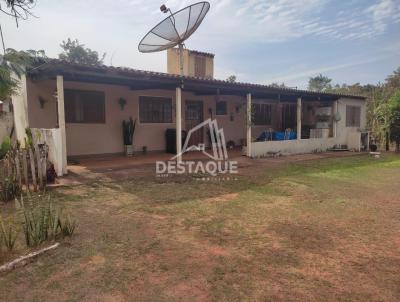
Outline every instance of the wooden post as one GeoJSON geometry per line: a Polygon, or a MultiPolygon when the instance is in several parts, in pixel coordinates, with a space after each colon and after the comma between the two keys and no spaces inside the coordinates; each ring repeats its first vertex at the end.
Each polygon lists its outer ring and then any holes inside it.
{"type": "Polygon", "coordinates": [[[15,161],[17,177],[20,188],[22,188],[22,181],[20,165],[20,151],[17,149],[15,153],[15,161]]]}
{"type": "Polygon", "coordinates": [[[181,153],[182,149],[182,122],[181,118],[182,104],[182,92],[181,87],[177,87],[176,90],[176,104],[175,108],[176,118],[176,146],[177,158],[177,162],[180,162],[182,159],[181,153]]]}
{"type": "Polygon", "coordinates": [[[61,135],[61,140],[62,144],[61,148],[62,158],[62,170],[63,174],[67,174],[67,160],[66,139],[66,130],[65,119],[64,98],[64,87],[63,76],[59,75],[57,77],[57,89],[58,119],[59,127],[61,135]]]}
{"type": "Polygon", "coordinates": [[[246,138],[247,142],[246,151],[246,155],[247,157],[251,157],[252,155],[251,149],[252,137],[252,98],[251,93],[247,93],[246,97],[247,101],[247,113],[246,124],[247,129],[246,138]]]}
{"type": "Polygon", "coordinates": [[[302,121],[302,100],[300,96],[297,100],[297,140],[299,140],[301,139],[302,121]]]}
{"type": "MultiPolygon", "coordinates": [[[[34,154],[32,150],[31,146],[27,145],[28,150],[29,154],[30,163],[31,169],[32,179],[33,185],[33,189],[36,193],[37,189],[37,183],[36,174],[35,161],[34,154]]],[[[29,187],[29,184],[28,185],[29,187]]]]}
{"type": "Polygon", "coordinates": [[[43,189],[43,169],[41,159],[40,151],[36,141],[34,140],[34,151],[37,163],[37,172],[39,187],[41,189],[43,189]]]}
{"type": "Polygon", "coordinates": [[[26,191],[29,192],[30,188],[29,187],[28,168],[27,159],[27,145],[26,148],[22,149],[22,166],[24,178],[24,182],[26,187],[26,191]]]}

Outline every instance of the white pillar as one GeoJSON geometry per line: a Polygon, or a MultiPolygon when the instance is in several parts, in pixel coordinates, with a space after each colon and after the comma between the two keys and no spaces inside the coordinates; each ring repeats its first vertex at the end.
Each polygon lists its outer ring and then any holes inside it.
{"type": "Polygon", "coordinates": [[[334,117],[333,122],[333,136],[336,137],[337,137],[337,125],[338,123],[335,118],[336,118],[335,115],[337,114],[338,110],[338,100],[336,100],[333,104],[333,119],[334,117]]]}
{"type": "Polygon", "coordinates": [[[66,138],[65,113],[64,102],[64,89],[63,76],[58,75],[60,76],[57,76],[57,93],[58,115],[58,121],[61,137],[62,147],[61,145],[62,165],[62,171],[63,175],[67,174],[67,159],[66,138]]]}
{"type": "Polygon", "coordinates": [[[17,92],[11,96],[11,100],[13,105],[13,113],[15,129],[15,136],[17,140],[21,143],[21,146],[25,146],[25,142],[26,134],[25,129],[29,127],[28,108],[28,102],[27,81],[25,73],[21,75],[20,78],[14,73],[10,76],[12,76],[13,80],[17,81],[19,86],[17,92]]]}
{"type": "Polygon", "coordinates": [[[253,156],[252,155],[251,150],[252,134],[251,130],[252,126],[252,100],[251,93],[247,93],[247,117],[246,121],[247,133],[246,140],[247,138],[246,156],[249,157],[253,156]]]}
{"type": "Polygon", "coordinates": [[[177,160],[179,163],[181,160],[181,154],[180,154],[182,150],[182,122],[181,118],[182,104],[182,91],[180,87],[176,87],[176,104],[175,108],[176,118],[175,123],[176,121],[176,142],[177,160]]]}
{"type": "Polygon", "coordinates": [[[301,138],[302,120],[302,100],[300,96],[297,100],[297,139],[300,140],[301,138]]]}

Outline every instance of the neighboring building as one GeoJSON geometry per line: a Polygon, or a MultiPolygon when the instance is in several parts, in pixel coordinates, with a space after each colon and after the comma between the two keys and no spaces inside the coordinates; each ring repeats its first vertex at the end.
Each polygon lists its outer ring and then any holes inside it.
{"type": "MultiPolygon", "coordinates": [[[[290,154],[323,151],[338,145],[344,145],[358,150],[367,145],[362,133],[366,126],[366,106],[364,97],[275,87],[244,83],[234,83],[212,79],[212,59],[212,55],[206,55],[196,52],[187,53],[191,59],[185,59],[188,75],[200,69],[189,67],[198,55],[206,57],[205,77],[177,75],[175,50],[169,50],[168,74],[116,67],[80,65],[52,59],[47,63],[37,67],[21,79],[21,93],[13,97],[17,137],[22,140],[25,134],[25,127],[47,129],[45,137],[53,137],[54,155],[50,156],[56,161],[60,161],[65,174],[67,157],[86,156],[95,156],[107,154],[122,154],[124,149],[121,130],[121,122],[131,117],[137,120],[134,142],[134,151],[141,151],[144,145],[150,151],[165,151],[165,133],[168,128],[188,130],[209,118],[216,119],[220,128],[224,129],[226,141],[231,141],[237,146],[245,146],[246,156],[257,157],[275,153],[290,154]],[[122,107],[118,101],[122,98],[126,100],[126,105],[122,107]]],[[[206,131],[200,131],[194,138],[201,142],[208,143],[206,131]]]]}

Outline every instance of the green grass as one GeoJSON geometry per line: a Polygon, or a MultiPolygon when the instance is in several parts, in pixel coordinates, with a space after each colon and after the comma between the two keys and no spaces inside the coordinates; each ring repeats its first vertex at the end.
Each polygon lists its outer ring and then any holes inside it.
{"type": "MultiPolygon", "coordinates": [[[[400,230],[400,187],[396,181],[400,178],[400,155],[386,155],[379,160],[365,156],[357,156],[284,164],[271,168],[267,160],[257,162],[257,169],[250,167],[234,181],[222,182],[204,182],[188,177],[178,177],[165,180],[145,179],[93,184],[61,189],[52,192],[58,202],[70,210],[79,223],[74,236],[64,242],[59,249],[27,266],[0,277],[0,300],[46,301],[50,300],[65,301],[97,300],[124,301],[220,300],[229,301],[254,300],[380,300],[395,301],[400,299],[400,248],[398,238],[400,230]]],[[[12,208],[8,205],[4,210],[10,215],[12,208]]]]}

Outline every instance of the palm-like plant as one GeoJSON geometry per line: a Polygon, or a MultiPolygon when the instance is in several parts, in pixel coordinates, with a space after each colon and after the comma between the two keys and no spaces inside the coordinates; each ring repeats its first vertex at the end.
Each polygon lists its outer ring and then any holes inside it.
{"type": "Polygon", "coordinates": [[[30,68],[38,64],[45,63],[47,58],[43,50],[35,51],[36,50],[19,51],[13,50],[15,49],[7,48],[4,55],[0,55],[0,101],[10,97],[11,95],[15,93],[18,87],[18,83],[17,79],[13,75],[13,74],[19,79],[26,69],[30,68]]]}

